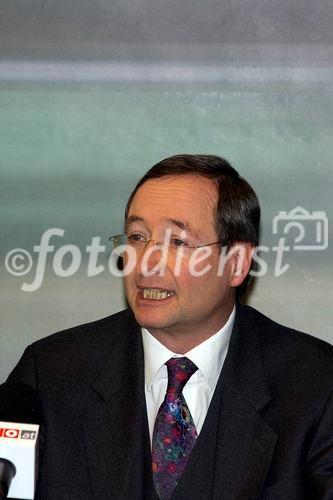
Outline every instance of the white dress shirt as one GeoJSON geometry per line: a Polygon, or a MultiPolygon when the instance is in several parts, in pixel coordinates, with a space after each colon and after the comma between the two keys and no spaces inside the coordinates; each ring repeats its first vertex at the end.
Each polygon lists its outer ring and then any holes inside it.
{"type": "Polygon", "coordinates": [[[154,337],[146,329],[142,328],[142,334],[144,354],[145,374],[145,393],[150,436],[152,441],[154,425],[158,410],[164,399],[167,387],[168,377],[165,362],[173,357],[181,357],[185,356],[193,362],[198,368],[186,384],[183,390],[183,394],[192,416],[198,435],[200,432],[203,424],[220,374],[226,357],[235,317],[235,307],[226,323],[219,331],[197,346],[184,354],[178,354],[169,350],[154,337]]]}

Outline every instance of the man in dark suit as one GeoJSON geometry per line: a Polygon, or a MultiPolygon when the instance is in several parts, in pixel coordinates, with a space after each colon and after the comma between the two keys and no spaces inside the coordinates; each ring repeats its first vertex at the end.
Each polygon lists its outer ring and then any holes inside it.
{"type": "Polygon", "coordinates": [[[40,470],[36,498],[52,500],[111,499],[238,500],[333,499],[333,348],[325,342],[276,324],[255,310],[240,303],[239,296],[247,281],[258,236],[260,212],[258,200],[252,189],[225,160],[212,156],[178,155],[158,163],[142,178],[129,198],[126,210],[125,234],[111,237],[116,249],[122,252],[126,294],[130,308],[113,316],[56,334],[29,346],[7,381],[27,384],[36,390],[42,401],[43,415],[41,430],[40,470]]]}

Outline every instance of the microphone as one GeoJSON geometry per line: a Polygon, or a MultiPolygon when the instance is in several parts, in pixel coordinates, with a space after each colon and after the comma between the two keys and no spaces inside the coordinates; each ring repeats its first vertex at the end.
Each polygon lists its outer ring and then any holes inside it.
{"type": "Polygon", "coordinates": [[[35,390],[26,384],[17,382],[8,382],[0,386],[0,500],[7,498],[34,499],[37,475],[37,447],[39,431],[39,424],[42,419],[42,409],[40,400],[35,390]]]}
{"type": "Polygon", "coordinates": [[[5,459],[0,458],[0,499],[4,499],[7,498],[8,490],[12,480],[16,473],[16,470],[13,464],[5,459]]]}

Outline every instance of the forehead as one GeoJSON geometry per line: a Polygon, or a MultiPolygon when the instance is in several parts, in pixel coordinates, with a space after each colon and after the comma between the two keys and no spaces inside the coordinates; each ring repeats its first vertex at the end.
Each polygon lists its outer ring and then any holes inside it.
{"type": "Polygon", "coordinates": [[[151,179],[145,182],[139,189],[135,195],[131,204],[128,216],[136,216],[142,218],[148,222],[157,223],[164,219],[166,220],[171,219],[180,220],[192,227],[210,226],[214,228],[214,217],[217,201],[217,190],[213,181],[204,177],[195,175],[181,175],[177,176],[168,176],[156,179],[151,179]]]}

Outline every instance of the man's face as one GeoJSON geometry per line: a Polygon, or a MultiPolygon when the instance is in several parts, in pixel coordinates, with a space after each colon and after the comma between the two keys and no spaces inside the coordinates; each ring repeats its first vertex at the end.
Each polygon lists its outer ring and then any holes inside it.
{"type": "MultiPolygon", "coordinates": [[[[218,274],[220,262],[220,245],[214,245],[197,250],[201,256],[209,251],[210,255],[194,266],[197,276],[193,275],[193,259],[191,265],[190,258],[191,252],[187,252],[176,266],[176,257],[169,252],[163,273],[159,273],[157,266],[161,259],[161,250],[153,249],[154,243],[150,242],[147,246],[137,250],[137,263],[135,269],[129,274],[125,275],[125,285],[128,302],[139,324],[147,329],[162,342],[169,336],[182,335],[189,335],[201,341],[213,334],[224,325],[234,306],[234,269],[233,258],[227,261],[222,276],[218,274]],[[143,259],[145,259],[145,273],[142,268],[143,259]],[[144,256],[149,250],[150,254],[148,259],[144,256]],[[199,272],[208,267],[208,272],[199,272]],[[157,272],[151,272],[155,266],[157,272]]],[[[214,217],[217,200],[217,191],[213,181],[200,176],[181,175],[164,177],[146,181],[139,189],[135,195],[129,210],[126,228],[127,236],[162,242],[167,232],[173,241],[184,240],[194,246],[215,242],[219,240],[215,228],[214,217]]]]}

